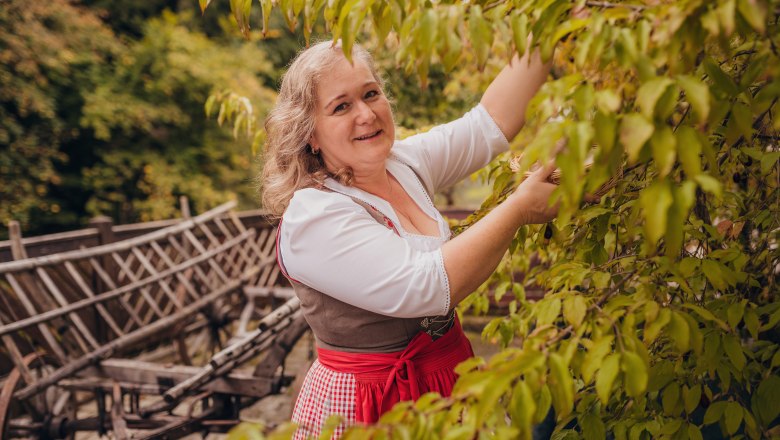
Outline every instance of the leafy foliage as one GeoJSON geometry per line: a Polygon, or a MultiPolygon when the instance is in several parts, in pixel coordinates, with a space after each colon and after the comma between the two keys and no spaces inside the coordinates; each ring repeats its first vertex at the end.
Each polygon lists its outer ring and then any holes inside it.
{"type": "MultiPolygon", "coordinates": [[[[621,2],[576,2],[583,10],[571,15],[572,3],[560,0],[452,2],[345,0],[261,1],[264,17],[278,7],[290,22],[312,23],[321,15],[335,38],[341,38],[346,51],[364,29],[395,50],[397,64],[426,81],[434,65],[448,72],[466,60],[481,70],[492,56],[506,57],[537,47],[544,58],[556,57],[556,79],[546,84],[531,104],[526,127],[512,143],[516,150],[522,146],[521,172],[537,161],[554,155],[563,175],[558,195],[562,203],[559,218],[549,227],[521,227],[500,270],[464,303],[464,309],[486,312],[491,296],[512,295],[508,315],[492,320],[482,334],[507,348],[488,361],[476,359],[459,366],[460,379],[450,399],[427,395],[415,403],[401,403],[375,426],[353,428],[344,437],[461,438],[527,438],[552,407],[557,419],[556,438],[603,438],[608,430],[617,438],[700,438],[721,435],[755,438],[780,436],[776,395],[780,391],[778,329],[777,275],[779,266],[780,191],[777,103],[780,92],[780,62],[777,45],[780,2],[756,0],[621,2]],[[579,208],[583,196],[616,175],[620,183],[596,205],[579,208]],[[524,292],[528,285],[540,285],[549,293],[538,302],[526,302],[524,292]],[[522,282],[515,281],[517,271],[526,274],[522,282]]],[[[498,204],[520,179],[504,156],[483,174],[493,182],[493,192],[471,222],[498,204]]],[[[248,30],[251,3],[234,9],[239,24],[248,30]]]]}
{"type": "MultiPolygon", "coordinates": [[[[232,139],[229,132],[204,118],[203,103],[212,91],[232,88],[251,98],[259,113],[269,106],[276,94],[264,85],[265,78],[272,76],[273,68],[260,48],[233,38],[215,39],[189,29],[193,14],[164,12],[157,18],[143,15],[161,10],[165,6],[161,1],[135,9],[116,6],[107,13],[59,0],[46,3],[6,2],[0,13],[0,44],[3,48],[0,81],[0,197],[0,221],[21,220],[26,235],[72,228],[97,214],[110,215],[119,223],[153,220],[175,216],[178,196],[187,195],[198,212],[231,198],[239,198],[247,206],[256,206],[251,178],[256,174],[249,149],[232,139]],[[134,28],[130,34],[116,35],[101,19],[101,14],[121,18],[115,29],[134,28]]],[[[100,6],[105,2],[90,2],[100,6]]]]}

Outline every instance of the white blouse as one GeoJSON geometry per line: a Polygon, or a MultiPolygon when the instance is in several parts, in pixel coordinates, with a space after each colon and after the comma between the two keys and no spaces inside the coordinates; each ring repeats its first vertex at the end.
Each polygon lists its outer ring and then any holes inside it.
{"type": "Polygon", "coordinates": [[[383,199],[354,187],[345,186],[333,179],[327,179],[324,184],[331,192],[308,188],[296,191],[282,219],[279,240],[279,253],[284,267],[291,278],[341,301],[375,313],[401,318],[443,315],[450,310],[450,290],[440,247],[450,238],[449,226],[434,206],[429,195],[448,187],[486,165],[498,154],[508,149],[508,141],[481,103],[459,119],[394,143],[386,167],[418,206],[439,224],[439,237],[406,233],[391,205],[383,199]],[[364,207],[356,203],[353,197],[372,206],[392,222],[398,233],[375,220],[364,207]]]}

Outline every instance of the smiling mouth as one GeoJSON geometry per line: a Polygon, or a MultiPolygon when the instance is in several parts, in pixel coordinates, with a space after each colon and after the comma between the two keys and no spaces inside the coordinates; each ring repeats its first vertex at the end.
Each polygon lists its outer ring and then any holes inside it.
{"type": "Polygon", "coordinates": [[[359,141],[372,139],[378,136],[382,133],[383,129],[382,131],[381,129],[374,132],[355,138],[355,140],[359,140],[359,141]]]}

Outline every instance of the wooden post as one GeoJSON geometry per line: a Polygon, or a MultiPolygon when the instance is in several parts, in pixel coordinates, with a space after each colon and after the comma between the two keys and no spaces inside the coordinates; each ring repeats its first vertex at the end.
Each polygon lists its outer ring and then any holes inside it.
{"type": "MultiPolygon", "coordinates": [[[[92,218],[89,222],[89,226],[97,230],[97,235],[98,245],[105,245],[116,241],[113,229],[113,219],[107,216],[99,216],[92,218]]],[[[108,341],[108,329],[102,319],[100,319],[98,310],[94,309],[95,335],[99,341],[104,342],[108,341]]],[[[116,279],[117,270],[113,262],[108,256],[104,256],[99,259],[99,262],[111,279],[116,279]]],[[[93,272],[92,279],[93,291],[99,294],[110,289],[100,278],[97,273],[93,272]]],[[[116,309],[109,304],[109,313],[113,314],[116,313],[116,309]]]]}
{"type": "Polygon", "coordinates": [[[22,242],[22,238],[19,221],[11,220],[8,225],[9,231],[9,239],[11,242],[12,259],[16,260],[20,260],[28,258],[26,251],[22,242]]]}
{"type": "Polygon", "coordinates": [[[181,214],[183,219],[186,220],[191,218],[191,214],[189,202],[188,197],[184,195],[183,195],[179,197],[180,208],[181,214]]]}

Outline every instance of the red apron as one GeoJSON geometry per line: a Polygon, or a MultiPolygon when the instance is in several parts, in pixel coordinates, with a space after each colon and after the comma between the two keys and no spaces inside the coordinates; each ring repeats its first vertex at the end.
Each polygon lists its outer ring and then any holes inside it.
{"type": "Polygon", "coordinates": [[[427,333],[421,332],[414,337],[403,351],[388,353],[351,353],[317,348],[319,361],[324,366],[337,372],[354,374],[356,382],[355,397],[355,421],[359,423],[374,423],[397,402],[417,399],[426,392],[437,392],[443,396],[449,396],[457,377],[454,372],[454,366],[474,355],[471,346],[462,329],[459,321],[456,317],[453,327],[443,336],[434,341],[427,333]]]}

